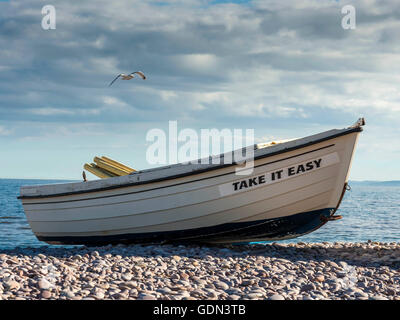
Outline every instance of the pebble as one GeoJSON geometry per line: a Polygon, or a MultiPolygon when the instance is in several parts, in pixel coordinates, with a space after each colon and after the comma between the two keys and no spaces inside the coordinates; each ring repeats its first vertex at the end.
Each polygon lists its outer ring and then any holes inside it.
{"type": "Polygon", "coordinates": [[[301,291],[310,291],[315,289],[315,285],[311,283],[312,284],[306,284],[301,287],[301,291]]]}
{"type": "Polygon", "coordinates": [[[315,278],[316,281],[319,282],[324,282],[325,278],[325,276],[323,275],[316,275],[315,278]]]}
{"type": "Polygon", "coordinates": [[[11,280],[4,282],[5,288],[7,288],[9,290],[15,290],[13,289],[18,290],[20,288],[20,284],[17,281],[11,280]]]}
{"type": "Polygon", "coordinates": [[[230,286],[226,283],[221,281],[216,281],[218,282],[214,282],[215,287],[219,289],[225,290],[229,289],[230,286]]]}
{"type": "Polygon", "coordinates": [[[258,293],[250,293],[246,294],[244,298],[247,299],[260,299],[262,296],[262,294],[258,293]]]}
{"type": "Polygon", "coordinates": [[[282,295],[276,294],[275,294],[271,296],[270,295],[269,300],[285,300],[285,299],[282,295]]]}
{"type": "Polygon", "coordinates": [[[156,297],[152,295],[144,295],[142,296],[141,296],[137,299],[140,300],[156,300],[156,297]]]}
{"type": "Polygon", "coordinates": [[[45,299],[49,299],[51,296],[51,292],[47,290],[44,290],[43,292],[42,290],[41,297],[45,299]]]}
{"type": "Polygon", "coordinates": [[[370,299],[373,300],[388,300],[388,298],[383,296],[377,295],[373,295],[375,296],[371,296],[370,299]]]}
{"type": "Polygon", "coordinates": [[[67,297],[68,298],[74,298],[75,295],[72,291],[68,290],[63,290],[62,292],[61,290],[61,295],[63,295],[67,297]]]}
{"type": "Polygon", "coordinates": [[[126,281],[130,281],[132,279],[133,275],[128,273],[126,273],[122,275],[121,278],[126,281]]]}
{"type": "Polygon", "coordinates": [[[54,286],[50,283],[50,282],[43,278],[38,281],[38,285],[39,289],[49,289],[54,286]]]}
{"type": "Polygon", "coordinates": [[[279,243],[267,244],[202,246],[192,245],[143,245],[65,248],[18,248],[12,251],[0,253],[0,300],[41,299],[92,300],[115,299],[164,300],[201,299],[238,300],[242,299],[283,300],[318,300],[322,299],[337,300],[353,299],[364,300],[399,300],[400,284],[400,243],[377,243],[372,241],[363,243],[279,243]]]}

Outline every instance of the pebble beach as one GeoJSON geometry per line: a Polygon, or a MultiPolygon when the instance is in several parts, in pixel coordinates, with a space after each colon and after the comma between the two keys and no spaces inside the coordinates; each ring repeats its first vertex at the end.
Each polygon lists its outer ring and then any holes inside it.
{"type": "Polygon", "coordinates": [[[18,249],[10,251],[0,251],[0,300],[30,300],[34,299],[113,300],[237,300],[241,299],[284,300],[400,300],[400,242],[386,243],[368,241],[364,243],[282,243],[220,246],[184,245],[143,245],[65,248],[44,248],[18,249]]]}

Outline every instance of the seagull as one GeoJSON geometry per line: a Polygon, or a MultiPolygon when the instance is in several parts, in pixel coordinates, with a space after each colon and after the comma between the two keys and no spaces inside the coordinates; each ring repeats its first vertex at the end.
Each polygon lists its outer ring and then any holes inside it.
{"type": "Polygon", "coordinates": [[[110,84],[109,86],[111,86],[117,79],[121,77],[123,81],[124,80],[129,80],[135,77],[134,74],[138,74],[144,81],[146,78],[146,77],[142,71],[135,71],[129,74],[124,74],[122,73],[117,76],[110,84]]]}

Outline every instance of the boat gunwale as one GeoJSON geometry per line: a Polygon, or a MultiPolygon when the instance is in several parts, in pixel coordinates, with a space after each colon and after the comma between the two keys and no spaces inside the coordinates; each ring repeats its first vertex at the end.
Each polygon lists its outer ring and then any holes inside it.
{"type": "MultiPolygon", "coordinates": [[[[105,191],[142,185],[181,178],[184,177],[200,174],[211,171],[225,168],[242,164],[241,163],[233,162],[228,164],[221,164],[214,166],[196,170],[163,177],[150,179],[145,181],[137,181],[128,183],[121,185],[120,184],[90,189],[59,193],[40,195],[28,195],[18,196],[17,198],[22,200],[25,199],[39,199],[60,197],[81,194],[105,191]]],[[[349,134],[357,132],[362,132],[363,128],[360,126],[355,127],[351,127],[343,129],[336,133],[324,137],[299,144],[294,146],[263,154],[254,157],[253,161],[266,158],[303,148],[349,134]]],[[[209,179],[213,177],[208,177],[192,181],[182,182],[177,184],[158,187],[153,189],[136,191],[131,193],[143,192],[161,188],[169,187],[181,184],[189,183],[205,179],[209,179]]],[[[61,202],[78,201],[89,200],[87,199],[69,199],[61,202]]],[[[115,196],[120,196],[120,194],[115,195],[103,196],[99,198],[115,196]]],[[[223,173],[222,175],[232,174],[233,172],[223,173]]],[[[284,160],[283,158],[278,160],[272,162],[272,163],[284,160]]],[[[26,203],[29,204],[42,204],[43,202],[37,203],[26,203]]],[[[322,147],[325,148],[333,146],[333,145],[322,147]]],[[[300,139],[305,139],[311,136],[308,136],[300,139]]],[[[292,143],[294,140],[285,143],[292,143]]],[[[300,156],[298,154],[292,157],[300,156]]],[[[141,172],[137,171],[136,174],[141,172]]],[[[312,152],[317,150],[313,150],[312,152]]]]}
{"type": "MultiPolygon", "coordinates": [[[[149,189],[134,191],[123,193],[109,195],[105,195],[96,197],[79,199],[72,199],[57,201],[46,202],[30,203],[25,203],[25,205],[32,205],[53,204],[69,202],[87,201],[105,198],[124,196],[139,193],[148,192],[161,189],[183,185],[184,184],[193,183],[205,180],[210,179],[210,177],[200,178],[200,179],[182,182],[165,186],[162,186],[149,189]]],[[[312,150],[292,156],[269,162],[267,162],[253,167],[256,168],[265,166],[279,162],[291,159],[322,150],[335,146],[335,144],[331,144],[317,149],[312,150]]],[[[229,172],[221,174],[217,175],[214,175],[213,178],[219,177],[232,174],[235,172],[229,172]]],[[[125,201],[117,203],[112,204],[127,203],[132,202],[130,199],[129,201],[125,201]]],[[[142,200],[146,200],[157,197],[159,196],[153,196],[149,198],[139,199],[142,200]]],[[[174,195],[181,192],[175,192],[174,195]]],[[[83,207],[76,207],[79,208],[85,208],[83,207]]],[[[32,212],[32,210],[28,210],[28,211],[32,212]]]]}

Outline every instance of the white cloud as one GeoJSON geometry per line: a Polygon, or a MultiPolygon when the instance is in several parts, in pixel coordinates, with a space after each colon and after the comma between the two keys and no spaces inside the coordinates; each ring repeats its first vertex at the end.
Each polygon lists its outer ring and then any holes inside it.
{"type": "Polygon", "coordinates": [[[7,136],[11,134],[12,132],[12,131],[8,129],[4,126],[0,126],[0,136],[7,136]]]}
{"type": "MultiPolygon", "coordinates": [[[[171,118],[199,127],[255,127],[262,136],[267,134],[264,130],[279,130],[279,136],[298,136],[299,128],[327,128],[353,123],[360,114],[379,128],[375,132],[385,132],[396,126],[400,115],[400,97],[398,72],[400,43],[400,8],[397,1],[352,1],[357,11],[357,29],[344,31],[341,26],[341,7],[348,3],[344,1],[296,0],[255,0],[245,5],[218,3],[214,5],[208,0],[174,0],[168,1],[114,0],[83,1],[77,6],[65,1],[54,0],[58,15],[57,30],[45,33],[40,27],[40,0],[33,0],[28,2],[12,1],[13,10],[0,11],[2,26],[0,33],[0,119],[5,125],[0,127],[0,135],[37,137],[41,135],[51,140],[47,127],[60,134],[73,137],[95,135],[99,128],[94,123],[104,127],[114,125],[113,130],[127,123],[133,128],[160,127],[171,118]],[[120,82],[109,89],[108,84],[118,73],[138,70],[143,70],[148,77],[146,81],[139,79],[120,82]],[[43,127],[37,131],[38,120],[43,127]],[[61,124],[64,129],[56,130],[61,124]]],[[[380,150],[389,150],[392,142],[385,140],[380,150]]],[[[115,132],[106,130],[111,137],[115,132]]]]}
{"type": "Polygon", "coordinates": [[[123,107],[121,108],[127,107],[127,104],[119,99],[115,97],[111,96],[103,96],[102,99],[103,103],[107,105],[109,105],[115,107],[123,107]]]}
{"type": "Polygon", "coordinates": [[[43,107],[45,108],[33,108],[28,111],[31,113],[37,115],[45,116],[62,115],[71,115],[75,113],[74,111],[65,109],[48,107],[43,107]]]}
{"type": "Polygon", "coordinates": [[[175,91],[167,90],[161,90],[160,93],[161,98],[165,101],[166,101],[176,98],[178,96],[175,91]]]}

